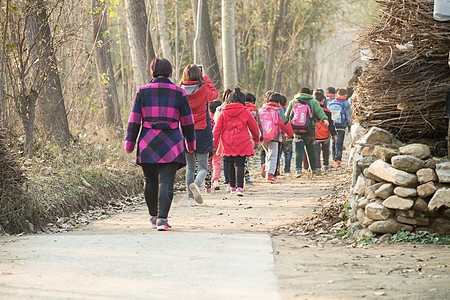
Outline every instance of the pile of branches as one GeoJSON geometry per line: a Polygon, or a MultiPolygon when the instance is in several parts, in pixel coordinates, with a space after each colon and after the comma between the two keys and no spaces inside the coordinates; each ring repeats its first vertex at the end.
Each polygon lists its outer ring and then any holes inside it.
{"type": "Polygon", "coordinates": [[[446,148],[445,138],[448,130],[448,119],[445,112],[447,94],[450,90],[450,69],[448,63],[450,39],[450,27],[448,22],[438,22],[433,19],[433,0],[385,0],[379,2],[382,8],[380,23],[363,34],[358,41],[360,50],[369,60],[356,86],[358,96],[355,102],[355,118],[359,123],[368,127],[376,126],[387,130],[397,135],[400,140],[407,142],[420,140],[427,142],[430,146],[446,148]]]}
{"type": "Polygon", "coordinates": [[[30,223],[29,219],[33,217],[27,213],[32,205],[32,200],[27,194],[24,189],[26,178],[16,156],[7,148],[6,141],[7,130],[0,128],[0,233],[8,232],[13,232],[30,231],[30,223]]]}
{"type": "Polygon", "coordinates": [[[6,129],[0,129],[0,186],[2,189],[2,191],[7,190],[11,188],[15,188],[23,184],[25,180],[25,177],[20,165],[17,161],[16,156],[7,149],[6,142],[6,136],[7,132],[6,129]]]}

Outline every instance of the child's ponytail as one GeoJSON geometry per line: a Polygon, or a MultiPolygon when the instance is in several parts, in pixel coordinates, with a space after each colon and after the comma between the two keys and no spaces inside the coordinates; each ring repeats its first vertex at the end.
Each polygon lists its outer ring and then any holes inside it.
{"type": "Polygon", "coordinates": [[[245,105],[245,95],[243,94],[238,86],[236,86],[232,92],[228,95],[227,102],[226,102],[227,104],[239,102],[245,105]]]}

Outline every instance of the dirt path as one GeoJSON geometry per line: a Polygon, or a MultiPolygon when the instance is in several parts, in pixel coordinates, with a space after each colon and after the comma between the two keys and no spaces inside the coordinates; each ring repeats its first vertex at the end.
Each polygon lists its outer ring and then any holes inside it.
{"type": "MultiPolygon", "coordinates": [[[[142,205],[132,211],[115,215],[110,218],[95,222],[83,228],[64,234],[64,238],[72,241],[81,236],[94,236],[89,241],[114,249],[114,243],[110,244],[108,236],[117,241],[123,251],[139,254],[128,259],[139,260],[147,255],[146,250],[157,254],[162,261],[165,257],[153,247],[154,243],[145,244],[146,239],[166,241],[165,245],[173,258],[174,271],[144,271],[136,262],[131,272],[136,272],[138,278],[149,276],[167,291],[175,289],[165,279],[171,274],[182,277],[176,287],[191,292],[193,287],[201,294],[176,294],[168,299],[182,299],[188,297],[195,299],[226,299],[241,298],[241,294],[227,294],[228,291],[242,289],[247,299],[277,299],[279,294],[282,299],[372,299],[381,297],[387,299],[450,299],[450,250],[442,246],[404,244],[400,245],[375,245],[363,247],[354,247],[343,242],[329,241],[325,235],[309,236],[283,234],[271,236],[273,248],[262,251],[268,267],[258,269],[256,263],[247,265],[242,270],[255,268],[255,272],[265,276],[260,280],[272,284],[271,274],[276,274],[275,287],[268,288],[275,294],[261,293],[261,287],[252,285],[257,279],[245,287],[232,284],[233,276],[216,278],[212,275],[229,269],[226,262],[241,254],[241,250],[257,245],[261,250],[266,248],[265,239],[274,228],[307,218],[319,205],[317,198],[335,192],[332,185],[349,179],[346,174],[335,171],[329,175],[312,178],[295,178],[288,176],[281,176],[278,184],[268,184],[260,181],[254,173],[255,185],[247,186],[245,197],[240,198],[231,195],[222,190],[205,197],[205,205],[188,208],[184,193],[176,194],[169,218],[174,231],[168,233],[152,231],[148,225],[146,208],[142,205]],[[202,273],[202,283],[183,280],[183,274],[177,274],[176,265],[184,262],[177,259],[177,248],[196,243],[196,238],[200,238],[198,247],[188,248],[188,258],[196,263],[185,268],[198,268],[205,265],[213,265],[217,256],[221,263],[210,271],[202,273]],[[222,282],[229,282],[234,289],[226,289],[222,282]],[[272,258],[273,267],[267,257],[267,253],[272,258]],[[207,288],[217,289],[213,295],[207,288]],[[180,244],[168,241],[180,239],[180,244]],[[230,236],[237,244],[230,244],[230,236]],[[101,236],[107,239],[96,241],[101,236]]],[[[36,235],[17,237],[0,237],[0,296],[16,299],[33,295],[32,283],[27,292],[12,283],[25,278],[30,282],[38,280],[33,272],[45,268],[45,264],[39,264],[30,269],[25,268],[44,255],[37,250],[11,247],[28,238],[39,240],[61,235],[36,235]],[[13,251],[24,251],[25,257],[13,251]]],[[[50,293],[39,291],[43,298],[108,299],[111,294],[98,292],[64,294],[62,290],[67,281],[58,281],[58,288],[50,289],[50,293]]],[[[86,268],[79,276],[95,267],[95,259],[86,259],[86,268]]],[[[101,286],[102,272],[86,279],[101,286]]],[[[127,286],[135,287],[134,291],[144,286],[131,279],[127,286]]],[[[142,293],[128,294],[130,298],[147,298],[142,293]]],[[[103,272],[115,274],[119,270],[108,268],[105,264],[103,272]]],[[[99,248],[89,248],[94,258],[99,248]]],[[[257,275],[247,273],[242,276],[252,277],[257,275]]],[[[83,248],[83,244],[71,244],[74,249],[78,245],[83,248]]],[[[248,250],[250,256],[259,251],[248,250]]],[[[66,248],[67,253],[78,250],[66,248]]],[[[63,255],[58,258],[65,263],[63,255]]],[[[244,259],[239,265],[244,265],[244,259]]]]}

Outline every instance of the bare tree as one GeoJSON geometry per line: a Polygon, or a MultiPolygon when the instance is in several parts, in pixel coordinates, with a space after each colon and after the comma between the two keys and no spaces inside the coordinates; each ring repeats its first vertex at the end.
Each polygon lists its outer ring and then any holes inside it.
{"type": "Polygon", "coordinates": [[[110,45],[109,32],[107,29],[107,21],[108,9],[105,1],[99,0],[92,0],[93,33],[95,48],[100,93],[105,112],[105,123],[110,126],[114,127],[118,130],[117,134],[122,134],[123,130],[117,91],[110,50],[110,45]]]}
{"type": "Polygon", "coordinates": [[[66,114],[64,101],[53,42],[53,37],[50,30],[49,19],[45,2],[42,0],[30,0],[28,8],[30,8],[28,21],[26,24],[26,29],[28,42],[32,56],[34,71],[41,82],[38,86],[39,118],[43,129],[48,137],[53,140],[61,147],[65,147],[69,145],[70,139],[69,127],[66,114]]]}
{"type": "Polygon", "coordinates": [[[266,90],[272,89],[273,73],[274,59],[276,51],[277,43],[277,39],[278,33],[284,21],[285,9],[285,0],[280,0],[279,4],[278,13],[276,20],[272,29],[269,46],[269,54],[266,66],[266,79],[265,84],[266,90]]]}
{"type": "Polygon", "coordinates": [[[0,101],[2,102],[1,107],[2,126],[6,129],[6,109],[4,95],[4,87],[3,80],[5,55],[6,41],[6,37],[9,19],[9,0],[6,0],[6,6],[5,23],[3,31],[3,36],[1,49],[0,56],[0,101]]]}
{"type": "Polygon", "coordinates": [[[222,40],[223,62],[224,84],[223,88],[234,88],[237,84],[236,52],[235,47],[234,17],[234,10],[235,0],[222,0],[222,40]]]}
{"type": "Polygon", "coordinates": [[[155,58],[155,54],[151,34],[149,21],[147,17],[146,10],[145,0],[125,0],[126,7],[128,39],[130,44],[131,55],[134,68],[134,77],[137,86],[141,86],[150,81],[151,77],[149,71],[150,70],[149,66],[151,61],[155,58]]]}
{"type": "Polygon", "coordinates": [[[174,61],[173,59],[170,42],[170,37],[168,29],[168,26],[166,18],[166,11],[165,0],[156,0],[155,3],[157,10],[158,27],[160,38],[161,45],[163,56],[172,62],[174,61]]]}
{"type": "MultiPolygon", "coordinates": [[[[203,66],[206,72],[211,79],[218,91],[222,89],[222,82],[216,51],[214,44],[213,34],[211,29],[209,12],[207,1],[204,1],[202,7],[202,14],[200,15],[200,19],[201,29],[199,39],[199,56],[200,62],[203,66]]],[[[197,14],[198,6],[197,4],[198,0],[191,0],[192,7],[194,14],[194,24],[197,28],[197,14]]]]}

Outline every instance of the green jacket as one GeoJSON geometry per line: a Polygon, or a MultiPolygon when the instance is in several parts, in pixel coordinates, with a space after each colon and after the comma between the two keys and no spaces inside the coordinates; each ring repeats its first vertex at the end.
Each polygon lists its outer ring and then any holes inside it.
{"type": "Polygon", "coordinates": [[[302,93],[295,95],[293,100],[291,100],[287,108],[285,113],[286,117],[290,120],[292,119],[290,115],[293,107],[298,100],[298,99],[309,100],[308,102],[311,109],[312,114],[313,118],[312,122],[313,128],[315,127],[317,123],[316,120],[323,120],[321,121],[328,120],[328,119],[325,113],[321,107],[320,106],[319,102],[312,97],[312,96],[308,94],[307,94],[302,93]]]}

